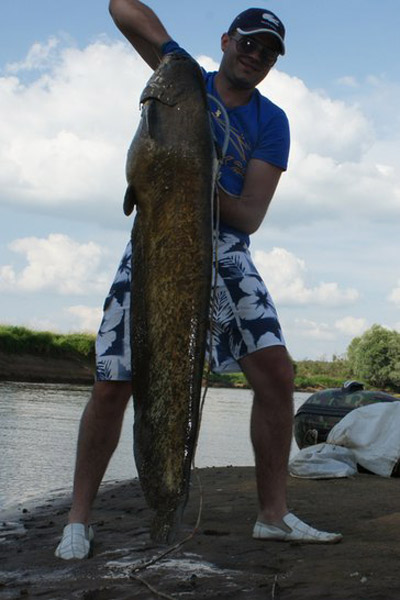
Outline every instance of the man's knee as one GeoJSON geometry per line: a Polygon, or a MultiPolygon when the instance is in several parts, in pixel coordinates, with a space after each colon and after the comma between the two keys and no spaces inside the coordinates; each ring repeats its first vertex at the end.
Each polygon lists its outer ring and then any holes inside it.
{"type": "Polygon", "coordinates": [[[94,410],[98,413],[110,415],[109,417],[123,415],[131,395],[131,382],[121,381],[98,381],[94,384],[91,398],[89,402],[94,410]]]}
{"type": "Polygon", "coordinates": [[[284,351],[280,357],[277,357],[275,361],[266,361],[266,365],[267,375],[270,381],[275,381],[281,385],[287,387],[292,393],[294,386],[294,368],[293,363],[288,354],[285,348],[284,351]]]}
{"type": "Polygon", "coordinates": [[[249,355],[240,361],[241,366],[249,382],[256,394],[260,391],[269,389],[278,391],[282,394],[292,395],[294,388],[294,371],[293,364],[284,346],[274,346],[272,347],[264,348],[249,355]]]}

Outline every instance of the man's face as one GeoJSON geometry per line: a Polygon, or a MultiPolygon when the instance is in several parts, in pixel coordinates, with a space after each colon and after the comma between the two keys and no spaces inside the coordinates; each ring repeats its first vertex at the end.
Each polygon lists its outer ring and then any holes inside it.
{"type": "Polygon", "coordinates": [[[274,36],[268,33],[256,34],[249,36],[243,36],[235,31],[232,35],[223,34],[221,41],[221,46],[224,53],[221,63],[221,69],[233,86],[239,89],[251,89],[255,87],[264,79],[275,62],[279,51],[279,46],[278,42],[274,36]]]}

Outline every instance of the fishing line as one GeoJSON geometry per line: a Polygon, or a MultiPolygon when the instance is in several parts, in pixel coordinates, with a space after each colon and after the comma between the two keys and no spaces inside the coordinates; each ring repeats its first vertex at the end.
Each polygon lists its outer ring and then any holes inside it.
{"type": "MultiPolygon", "coordinates": [[[[208,390],[211,371],[211,362],[213,346],[213,334],[215,322],[213,308],[215,303],[217,287],[218,273],[218,246],[220,219],[219,210],[220,206],[218,188],[218,180],[221,167],[227,151],[230,135],[230,126],[228,114],[223,104],[213,94],[207,94],[208,98],[217,104],[224,118],[225,124],[225,129],[224,140],[220,154],[215,161],[213,177],[212,210],[212,214],[215,215],[215,224],[213,228],[213,255],[212,259],[213,269],[213,281],[211,291],[210,306],[211,304],[209,331],[209,338],[208,361],[207,370],[205,376],[205,385],[200,405],[199,416],[199,423],[198,432],[199,432],[206,396],[208,390]]],[[[197,450],[198,436],[197,434],[193,457],[193,469],[196,470],[195,461],[195,455],[197,450]]],[[[214,132],[214,141],[217,148],[217,140],[214,132]]],[[[210,110],[210,122],[211,120],[211,108],[210,110]]]]}
{"type": "MultiPolygon", "coordinates": [[[[213,274],[213,278],[210,301],[210,319],[208,335],[209,337],[208,360],[207,369],[205,375],[205,384],[200,404],[198,422],[197,434],[194,447],[192,462],[192,467],[199,489],[199,508],[197,520],[192,533],[189,537],[187,541],[193,537],[197,531],[200,525],[203,505],[203,490],[200,476],[195,463],[195,459],[198,445],[198,441],[205,402],[209,387],[211,371],[215,320],[214,317],[214,309],[217,291],[218,273],[218,249],[220,218],[219,210],[220,208],[218,188],[218,179],[221,167],[228,148],[230,131],[228,114],[222,103],[213,95],[207,94],[208,98],[215,102],[220,109],[225,121],[225,127],[224,142],[219,157],[215,160],[213,176],[212,211],[212,215],[215,215],[215,224],[213,228],[213,254],[212,258],[213,274]]],[[[214,139],[215,145],[217,148],[217,140],[214,132],[214,139]]],[[[211,122],[211,109],[209,116],[211,122]]]]}
{"type": "MultiPolygon", "coordinates": [[[[203,503],[203,490],[200,476],[195,463],[195,459],[198,445],[198,441],[205,402],[209,387],[211,371],[211,367],[213,347],[213,335],[215,323],[214,314],[214,307],[217,293],[218,271],[218,246],[220,219],[219,210],[220,206],[218,188],[218,181],[220,170],[228,148],[230,128],[228,113],[222,103],[213,94],[207,94],[208,98],[217,104],[224,118],[225,126],[224,142],[221,150],[215,161],[213,170],[212,214],[215,215],[215,224],[213,228],[213,254],[212,258],[213,274],[213,280],[211,289],[210,306],[210,319],[208,335],[209,337],[208,360],[207,369],[205,375],[205,384],[200,404],[198,420],[197,434],[194,446],[192,465],[193,472],[196,478],[199,489],[199,508],[197,520],[193,530],[192,534],[188,539],[194,536],[200,526],[203,503]]],[[[211,124],[211,108],[209,111],[210,125],[214,133],[213,135],[216,148],[217,144],[216,136],[211,124]]]]}

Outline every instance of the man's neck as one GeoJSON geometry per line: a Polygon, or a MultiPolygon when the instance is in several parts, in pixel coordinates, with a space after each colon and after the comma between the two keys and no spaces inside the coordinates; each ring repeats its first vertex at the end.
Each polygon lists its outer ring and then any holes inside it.
{"type": "Polygon", "coordinates": [[[239,106],[246,105],[250,101],[255,89],[241,89],[232,85],[224,76],[221,72],[218,72],[215,77],[214,84],[219,95],[227,108],[235,108],[239,106]]]}

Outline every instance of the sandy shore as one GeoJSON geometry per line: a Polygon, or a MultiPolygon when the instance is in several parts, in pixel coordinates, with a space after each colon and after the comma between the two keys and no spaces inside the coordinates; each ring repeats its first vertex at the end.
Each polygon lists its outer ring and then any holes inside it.
{"type": "MultiPolygon", "coordinates": [[[[350,479],[314,481],[289,478],[290,509],[315,526],[344,533],[344,540],[336,545],[317,546],[252,540],[251,531],[256,511],[256,495],[252,468],[207,468],[199,471],[203,488],[203,508],[200,527],[195,536],[177,550],[135,575],[134,568],[157,555],[162,549],[151,542],[148,532],[151,516],[136,480],[103,486],[96,502],[93,517],[95,533],[94,557],[86,561],[65,562],[55,558],[53,554],[66,518],[69,498],[49,499],[35,506],[19,508],[15,515],[2,515],[0,555],[0,597],[5,600],[27,597],[48,600],[68,599],[101,600],[156,599],[160,597],[190,599],[268,600],[274,598],[286,600],[340,600],[399,599],[398,552],[400,537],[400,480],[362,474],[350,479]],[[150,591],[136,576],[142,578],[157,589],[160,595],[150,591]]],[[[199,488],[194,477],[192,490],[185,516],[184,537],[192,531],[199,509],[199,488]]]]}

